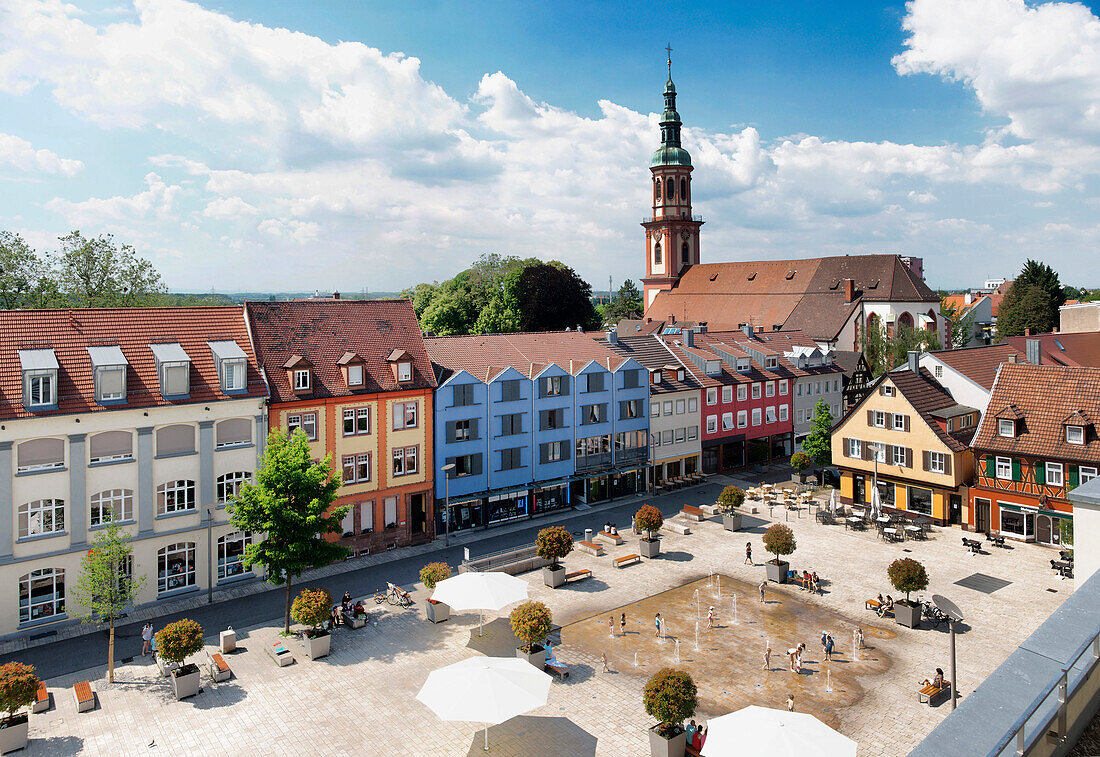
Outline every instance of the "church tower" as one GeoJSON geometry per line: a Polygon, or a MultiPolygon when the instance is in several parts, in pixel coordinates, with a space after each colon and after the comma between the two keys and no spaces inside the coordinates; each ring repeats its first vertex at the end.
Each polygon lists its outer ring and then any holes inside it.
{"type": "Polygon", "coordinates": [[[671,49],[669,46],[668,69],[669,74],[664,93],[664,111],[660,122],[661,144],[651,159],[651,180],[652,212],[642,224],[645,229],[646,255],[646,274],[642,281],[644,289],[644,303],[647,310],[658,292],[672,289],[688,266],[699,263],[699,232],[703,221],[691,213],[691,176],[692,168],[690,156],[681,146],[681,120],[676,108],[676,91],[671,76],[671,49]]]}

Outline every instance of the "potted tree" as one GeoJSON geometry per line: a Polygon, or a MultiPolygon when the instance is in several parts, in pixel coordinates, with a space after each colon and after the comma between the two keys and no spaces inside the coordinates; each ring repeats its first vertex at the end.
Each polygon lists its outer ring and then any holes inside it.
{"type": "Polygon", "coordinates": [[[323,588],[302,589],[292,604],[291,615],[295,622],[309,626],[303,633],[303,640],[306,651],[312,661],[329,654],[331,642],[330,633],[323,628],[323,624],[330,619],[333,602],[331,594],[323,588]]]}
{"type": "Polygon", "coordinates": [[[725,530],[734,531],[740,530],[742,526],[742,515],[737,509],[743,504],[745,497],[745,491],[735,486],[731,485],[724,488],[716,502],[716,507],[722,514],[722,520],[725,530]]]}
{"type": "Polygon", "coordinates": [[[766,550],[774,554],[775,558],[765,563],[767,579],[780,583],[786,583],[789,568],[789,562],[780,560],[780,556],[790,555],[796,548],[796,543],[793,532],[786,524],[776,523],[769,527],[764,534],[763,539],[766,550]]]}
{"type": "Polygon", "coordinates": [[[805,483],[806,471],[812,466],[813,462],[811,458],[805,453],[800,451],[793,454],[790,460],[790,464],[798,474],[800,483],[805,483]]]}
{"type": "Polygon", "coordinates": [[[901,558],[892,562],[888,567],[887,571],[890,582],[898,592],[905,592],[905,599],[895,602],[894,611],[896,622],[900,625],[915,629],[920,627],[921,621],[921,604],[910,602],[910,592],[915,591],[922,591],[927,588],[929,581],[925,567],[918,561],[912,558],[901,558]]]}
{"type": "Polygon", "coordinates": [[[515,635],[523,644],[517,648],[517,657],[525,659],[541,671],[544,667],[547,653],[542,645],[553,629],[551,612],[545,604],[537,601],[528,601],[515,608],[510,615],[511,626],[515,635]]]}
{"type": "Polygon", "coordinates": [[[0,724],[0,754],[25,748],[28,744],[29,714],[20,710],[33,704],[36,698],[39,682],[33,666],[15,662],[10,662],[0,666],[0,709],[6,714],[0,724]]]}
{"type": "MultiPolygon", "coordinates": [[[[429,592],[433,591],[438,583],[451,577],[452,571],[446,563],[440,562],[433,562],[426,565],[421,569],[419,574],[421,581],[429,592]]],[[[449,605],[434,600],[429,597],[425,605],[425,618],[434,623],[443,622],[449,618],[449,605]]]]}
{"type": "Polygon", "coordinates": [[[543,577],[545,585],[552,588],[557,588],[565,583],[566,570],[558,561],[568,555],[573,550],[573,538],[568,530],[560,526],[552,526],[538,531],[536,540],[537,554],[540,558],[550,561],[550,565],[543,568],[543,577]]]}
{"type": "Polygon", "coordinates": [[[660,551],[660,540],[653,535],[663,526],[663,516],[657,508],[650,505],[643,505],[634,516],[634,524],[636,529],[642,532],[643,536],[639,543],[641,555],[647,558],[656,558],[660,551]]]}
{"type": "Polygon", "coordinates": [[[192,663],[184,664],[187,658],[203,649],[203,634],[201,626],[195,621],[188,619],[182,619],[167,625],[156,634],[156,652],[159,657],[177,667],[171,672],[173,688],[177,701],[199,693],[200,675],[198,666],[192,663]]]}
{"type": "Polygon", "coordinates": [[[681,757],[685,756],[686,735],[682,722],[693,715],[697,706],[697,688],[688,672],[673,668],[663,668],[650,678],[643,691],[643,700],[646,712],[660,722],[649,729],[651,757],[681,757]]]}

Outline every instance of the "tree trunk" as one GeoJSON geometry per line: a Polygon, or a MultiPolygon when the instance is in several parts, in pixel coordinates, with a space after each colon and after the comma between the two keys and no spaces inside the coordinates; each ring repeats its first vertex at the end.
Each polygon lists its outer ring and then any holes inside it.
{"type": "Polygon", "coordinates": [[[115,626],[113,616],[110,621],[109,640],[108,671],[108,683],[114,683],[114,661],[115,639],[115,626]]]}
{"type": "Polygon", "coordinates": [[[290,577],[288,574],[286,584],[286,595],[284,621],[284,634],[289,634],[290,630],[290,617],[292,602],[292,582],[290,577]]]}

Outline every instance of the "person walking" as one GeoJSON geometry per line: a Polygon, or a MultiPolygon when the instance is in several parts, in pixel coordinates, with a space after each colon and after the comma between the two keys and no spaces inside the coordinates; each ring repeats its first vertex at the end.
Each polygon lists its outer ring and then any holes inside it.
{"type": "Polygon", "coordinates": [[[761,604],[765,604],[765,593],[767,585],[767,580],[766,578],[759,584],[759,599],[761,604]]]}
{"type": "Polygon", "coordinates": [[[707,628],[711,630],[714,626],[714,607],[710,606],[708,610],[707,619],[707,628]]]}
{"type": "Polygon", "coordinates": [[[609,631],[609,635],[612,639],[615,637],[614,630],[614,621],[613,617],[609,617],[608,624],[609,631]]]}
{"type": "Polygon", "coordinates": [[[865,649],[864,638],[864,633],[862,627],[857,627],[857,645],[859,649],[865,649]]]}
{"type": "Polygon", "coordinates": [[[754,565],[752,557],[752,549],[751,542],[747,542],[745,551],[746,555],[745,560],[745,564],[754,565]]]}
{"type": "Polygon", "coordinates": [[[606,653],[601,653],[602,665],[602,673],[608,673],[609,671],[608,663],[606,653]]]}
{"type": "Polygon", "coordinates": [[[832,654],[835,647],[835,643],[831,635],[826,637],[826,641],[824,646],[825,660],[832,662],[832,654]]]}
{"type": "Polygon", "coordinates": [[[147,622],[143,628],[141,633],[141,637],[143,642],[142,649],[142,656],[144,656],[152,651],[152,645],[153,633],[152,624],[147,622]]]}
{"type": "Polygon", "coordinates": [[[626,632],[626,627],[627,621],[625,612],[621,614],[620,621],[620,634],[625,636],[626,632]]]}
{"type": "Polygon", "coordinates": [[[762,670],[770,671],[770,661],[771,649],[769,644],[764,653],[764,662],[762,670]]]}
{"type": "Polygon", "coordinates": [[[787,698],[786,703],[787,710],[793,712],[794,710],[794,700],[793,693],[789,693],[787,698]]]}

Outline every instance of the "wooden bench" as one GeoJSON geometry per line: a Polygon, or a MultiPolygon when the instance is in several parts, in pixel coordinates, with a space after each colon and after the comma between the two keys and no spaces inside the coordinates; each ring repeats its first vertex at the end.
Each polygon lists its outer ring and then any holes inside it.
{"type": "Polygon", "coordinates": [[[692,532],[690,527],[685,523],[678,522],[674,520],[670,519],[665,521],[664,522],[662,528],[672,533],[680,535],[690,535],[692,532]]]}
{"type": "Polygon", "coordinates": [[[877,599],[869,599],[865,601],[865,609],[877,611],[881,604],[877,599]]]}
{"type": "Polygon", "coordinates": [[[283,642],[274,642],[265,647],[267,653],[276,663],[280,667],[288,666],[295,661],[293,656],[290,651],[283,642]]]}
{"type": "Polygon", "coordinates": [[[922,703],[926,701],[931,706],[934,699],[942,693],[949,691],[951,687],[950,682],[944,681],[941,687],[933,684],[928,684],[922,687],[918,693],[918,701],[922,703]]]}
{"type": "Polygon", "coordinates": [[[680,514],[686,518],[689,518],[701,523],[707,517],[703,510],[698,507],[689,505],[684,505],[680,514]]]}
{"type": "Polygon", "coordinates": [[[84,712],[94,708],[95,700],[94,693],[88,681],[82,681],[73,686],[74,695],[78,712],[84,712]]]}
{"type": "Polygon", "coordinates": [[[625,566],[641,560],[640,555],[636,554],[630,554],[614,558],[613,562],[616,568],[621,568],[625,566]]]}
{"type": "Polygon", "coordinates": [[[602,544],[586,541],[580,541],[576,543],[577,549],[595,556],[600,556],[604,553],[602,544]]]}
{"type": "Polygon", "coordinates": [[[592,572],[588,569],[583,569],[573,572],[567,573],[565,577],[566,582],[573,580],[581,580],[592,577],[592,572]]]}
{"type": "Polygon", "coordinates": [[[554,663],[546,662],[544,668],[545,670],[553,675],[557,675],[563,679],[569,676],[569,668],[566,666],[559,663],[554,663]]]}
{"type": "Polygon", "coordinates": [[[232,674],[230,668],[221,653],[215,653],[210,656],[210,664],[209,668],[212,679],[216,682],[220,682],[229,680],[232,674]]]}
{"type": "Polygon", "coordinates": [[[47,711],[50,706],[50,696],[44,682],[40,682],[36,694],[35,701],[32,705],[31,709],[32,713],[39,713],[47,711]]]}
{"type": "Polygon", "coordinates": [[[701,752],[693,747],[689,742],[685,746],[685,754],[694,757],[701,757],[701,752]]]}
{"type": "Polygon", "coordinates": [[[611,544],[611,545],[616,546],[622,545],[624,541],[620,534],[613,534],[603,531],[601,531],[596,534],[595,538],[611,544]]]}

